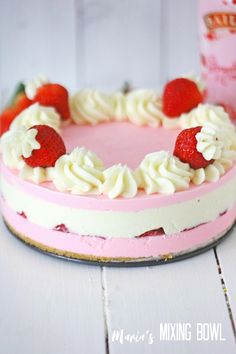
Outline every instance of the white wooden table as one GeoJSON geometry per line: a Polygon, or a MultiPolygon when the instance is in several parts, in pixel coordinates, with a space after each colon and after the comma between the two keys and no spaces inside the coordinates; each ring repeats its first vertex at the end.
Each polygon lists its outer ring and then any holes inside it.
{"type": "Polygon", "coordinates": [[[114,268],[89,266],[65,261],[38,253],[20,242],[9,233],[1,221],[0,230],[0,352],[6,354],[49,354],[53,353],[62,354],[108,354],[145,354],[151,353],[198,354],[223,353],[231,354],[235,353],[235,330],[232,317],[236,318],[236,229],[215,251],[211,250],[199,256],[184,261],[160,266],[139,268],[114,268]],[[165,323],[191,323],[191,341],[160,340],[160,326],[165,323]],[[196,323],[220,324],[222,328],[222,337],[226,340],[196,341],[196,323]],[[126,335],[134,335],[135,339],[131,343],[126,335]],[[122,344],[122,332],[125,338],[122,344]],[[221,283],[225,284],[227,292],[221,283]],[[221,269],[220,275],[218,263],[221,269]]]}

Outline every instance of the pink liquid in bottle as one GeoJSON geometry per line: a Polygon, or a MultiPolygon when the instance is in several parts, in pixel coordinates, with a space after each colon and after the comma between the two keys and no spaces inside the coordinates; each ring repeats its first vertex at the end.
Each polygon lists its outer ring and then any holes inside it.
{"type": "Polygon", "coordinates": [[[232,118],[236,119],[236,0],[199,0],[199,22],[200,38],[201,58],[202,78],[206,85],[206,101],[209,102],[223,105],[232,118]]]}

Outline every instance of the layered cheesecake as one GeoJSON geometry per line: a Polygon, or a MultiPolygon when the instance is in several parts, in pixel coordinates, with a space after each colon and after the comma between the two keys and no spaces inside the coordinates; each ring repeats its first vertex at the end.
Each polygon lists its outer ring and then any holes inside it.
{"type": "Polygon", "coordinates": [[[47,252],[79,260],[128,264],[133,262],[158,261],[165,259],[175,259],[210,245],[221,239],[234,223],[236,218],[236,134],[234,125],[222,107],[204,104],[201,85],[192,79],[180,78],[168,83],[161,94],[151,90],[134,90],[125,95],[120,92],[110,94],[89,90],[82,90],[69,97],[67,90],[60,85],[48,83],[45,79],[38,78],[25,84],[23,92],[15,105],[19,105],[22,100],[27,101],[27,107],[7,117],[8,125],[1,137],[1,178],[2,212],[5,221],[11,232],[27,243],[47,252]]]}

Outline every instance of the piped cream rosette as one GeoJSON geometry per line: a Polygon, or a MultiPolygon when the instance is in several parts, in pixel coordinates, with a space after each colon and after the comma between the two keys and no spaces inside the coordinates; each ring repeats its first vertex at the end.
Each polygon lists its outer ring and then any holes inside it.
{"type": "Polygon", "coordinates": [[[53,174],[53,182],[57,189],[61,191],[68,191],[74,194],[86,194],[88,193],[99,194],[100,189],[103,182],[103,168],[104,170],[103,162],[92,152],[82,147],[83,148],[75,148],[70,154],[66,154],[60,157],[56,162],[53,174]]]}
{"type": "Polygon", "coordinates": [[[8,132],[7,132],[1,137],[0,144],[0,150],[2,154],[4,164],[10,168],[19,170],[21,178],[33,181],[33,182],[38,184],[50,180],[49,168],[43,168],[39,167],[33,168],[29,167],[23,160],[22,155],[26,158],[31,154],[32,150],[39,148],[39,144],[35,138],[37,131],[33,129],[27,130],[35,125],[47,125],[59,132],[61,123],[60,116],[53,107],[48,107],[42,106],[37,103],[35,103],[21,112],[13,121],[8,132]]]}
{"type": "Polygon", "coordinates": [[[162,104],[160,95],[152,90],[135,90],[126,95],[120,92],[116,92],[109,95],[99,91],[83,90],[78,92],[70,97],[70,108],[73,121],[77,124],[97,124],[102,122],[115,121],[121,121],[128,120],[133,123],[139,125],[144,125],[157,126],[161,125],[163,120],[166,118],[162,111],[162,104]]]}
{"type": "Polygon", "coordinates": [[[49,178],[48,173],[48,169],[39,167],[35,168],[31,168],[24,162],[23,157],[27,158],[31,155],[32,151],[40,148],[40,144],[38,142],[35,138],[37,134],[37,129],[32,129],[28,130],[23,126],[16,129],[10,130],[4,134],[1,140],[1,150],[4,164],[10,168],[20,170],[20,178],[30,180],[38,184],[47,181],[49,178]]]}
{"type": "Polygon", "coordinates": [[[11,124],[10,128],[11,130],[15,130],[19,129],[23,127],[27,129],[35,125],[47,125],[51,127],[57,131],[58,133],[60,130],[61,120],[59,115],[53,107],[49,107],[43,106],[37,103],[35,103],[24,110],[15,118],[11,124]]]}

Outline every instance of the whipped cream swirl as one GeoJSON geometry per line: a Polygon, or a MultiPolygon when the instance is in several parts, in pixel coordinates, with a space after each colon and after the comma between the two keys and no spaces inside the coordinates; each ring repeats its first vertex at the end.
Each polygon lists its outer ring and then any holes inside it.
{"type": "Polygon", "coordinates": [[[220,177],[224,172],[222,174],[222,171],[221,166],[216,163],[214,163],[209,165],[205,168],[201,168],[196,170],[192,170],[193,174],[192,180],[193,184],[198,185],[199,185],[205,182],[214,182],[218,181],[220,177]]]}
{"type": "Polygon", "coordinates": [[[9,131],[4,134],[1,139],[1,151],[3,156],[3,160],[6,166],[13,168],[21,169],[25,164],[22,158],[22,156],[26,158],[31,157],[32,151],[40,148],[40,145],[36,138],[38,131],[35,129],[26,130],[23,126],[21,129],[9,131]]]}
{"type": "Polygon", "coordinates": [[[129,93],[126,97],[126,110],[128,119],[135,124],[139,125],[143,125],[158,126],[160,125],[163,119],[164,115],[162,111],[162,107],[161,102],[158,98],[159,98],[158,94],[154,91],[150,90],[136,90],[129,93]]]}
{"type": "Polygon", "coordinates": [[[28,98],[32,100],[33,100],[36,94],[38,88],[49,82],[45,75],[39,75],[38,76],[34,78],[31,80],[25,82],[25,92],[28,98]]]}
{"type": "Polygon", "coordinates": [[[134,174],[126,165],[124,166],[120,164],[111,167],[107,169],[103,172],[104,178],[104,182],[101,188],[102,193],[107,195],[111,199],[117,198],[119,196],[126,198],[130,198],[134,197],[137,193],[137,189],[138,189],[134,174]]]}
{"type": "Polygon", "coordinates": [[[185,129],[186,128],[190,128],[200,126],[209,126],[215,128],[226,129],[232,124],[228,115],[221,106],[216,106],[209,104],[199,104],[198,106],[186,114],[182,114],[180,118],[180,126],[185,129]]]}
{"type": "Polygon", "coordinates": [[[156,152],[146,155],[144,159],[141,163],[135,174],[138,182],[139,187],[144,189],[147,194],[160,193],[171,194],[177,191],[188,189],[192,174],[191,170],[188,164],[181,162],[177,157],[171,156],[168,152],[164,151],[159,151],[161,152],[156,152]]]}
{"type": "Polygon", "coordinates": [[[120,92],[113,93],[110,97],[112,108],[112,118],[118,121],[122,121],[127,119],[126,108],[126,98],[124,94],[120,92]]]}
{"type": "Polygon", "coordinates": [[[79,194],[94,193],[98,194],[100,189],[103,182],[103,164],[101,160],[92,152],[82,147],[83,148],[75,148],[70,154],[61,156],[57,161],[54,168],[53,177],[53,182],[57,188],[61,191],[70,191],[74,194],[79,194]]]}
{"type": "Polygon", "coordinates": [[[232,167],[234,162],[235,160],[236,162],[236,150],[223,150],[221,158],[215,161],[215,165],[217,162],[217,165],[220,171],[224,171],[223,172],[222,174],[232,167]]]}
{"type": "Polygon", "coordinates": [[[37,184],[39,184],[50,180],[50,178],[48,174],[48,170],[50,169],[46,168],[38,167],[32,168],[26,164],[24,164],[21,169],[20,172],[20,177],[23,179],[31,181],[37,184]]]}
{"type": "Polygon", "coordinates": [[[196,134],[197,145],[197,149],[203,156],[207,161],[209,161],[213,159],[215,160],[220,158],[222,154],[222,151],[224,147],[225,146],[224,141],[221,137],[223,138],[222,134],[219,134],[219,130],[217,130],[210,126],[203,126],[200,132],[196,134]]]}
{"type": "Polygon", "coordinates": [[[70,105],[72,117],[73,121],[77,124],[83,124],[87,123],[92,124],[97,124],[101,122],[109,121],[113,116],[113,109],[110,96],[98,91],[88,90],[83,90],[78,92],[70,98],[70,105]]]}
{"type": "Polygon", "coordinates": [[[47,125],[53,128],[57,131],[59,131],[60,127],[60,117],[59,115],[53,107],[48,107],[42,106],[37,103],[36,103],[21,112],[13,121],[10,127],[11,130],[16,130],[22,128],[20,127],[24,127],[27,129],[35,125],[47,125]]]}
{"type": "Polygon", "coordinates": [[[232,167],[234,162],[235,160],[236,162],[236,151],[230,150],[222,150],[222,152],[221,157],[205,168],[198,169],[196,170],[192,170],[193,175],[192,180],[193,184],[199,185],[205,182],[215,182],[219,180],[220,176],[224,175],[226,171],[232,167]]]}

